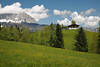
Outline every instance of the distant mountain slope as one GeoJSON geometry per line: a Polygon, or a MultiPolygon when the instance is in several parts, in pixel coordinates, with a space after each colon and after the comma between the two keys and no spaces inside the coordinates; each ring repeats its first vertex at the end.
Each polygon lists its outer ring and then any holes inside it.
{"type": "Polygon", "coordinates": [[[23,12],[23,13],[16,14],[10,13],[0,14],[0,23],[3,25],[7,27],[12,26],[16,26],[17,25],[18,27],[22,27],[25,26],[23,27],[28,28],[32,31],[34,31],[35,29],[38,30],[39,30],[43,27],[47,25],[41,25],[36,23],[36,20],[27,14],[23,12]]]}
{"type": "Polygon", "coordinates": [[[14,23],[10,22],[8,23],[4,22],[0,23],[4,26],[8,27],[11,26],[16,26],[17,25],[19,27],[23,27],[28,28],[32,31],[37,30],[39,30],[44,27],[48,25],[42,25],[35,23],[29,23],[25,22],[19,23],[14,23]]]}
{"type": "MultiPolygon", "coordinates": [[[[39,26],[38,26],[39,24],[36,24],[36,20],[32,17],[26,13],[28,13],[22,12],[22,13],[14,14],[14,13],[4,13],[4,14],[0,14],[0,23],[6,24],[7,25],[12,23],[14,25],[14,23],[21,23],[21,24],[18,25],[22,26],[22,24],[25,24],[26,27],[30,27],[30,29],[32,29],[33,30],[32,24],[34,26],[34,25],[37,25],[37,26],[35,26],[35,27],[39,28],[39,26]],[[22,22],[27,22],[27,23],[22,23],[22,22]],[[7,22],[8,24],[6,24],[7,22]],[[5,22],[5,23],[2,22],[5,22]]],[[[84,29],[88,30],[93,32],[97,32],[97,28],[88,28],[88,27],[86,28],[85,26],[84,29]]],[[[40,25],[40,27],[43,26],[43,25],[40,25]]],[[[45,26],[45,25],[44,25],[45,26]]]]}
{"type": "Polygon", "coordinates": [[[23,22],[34,23],[36,22],[34,18],[33,18],[27,14],[23,12],[23,13],[14,14],[12,13],[8,13],[0,14],[0,22],[6,22],[9,23],[7,22],[19,23],[23,22]]]}
{"type": "Polygon", "coordinates": [[[17,42],[4,41],[0,40],[0,67],[100,67],[100,55],[87,53],[78,52],[69,50],[56,48],[41,46],[38,45],[25,43],[17,42]]]}

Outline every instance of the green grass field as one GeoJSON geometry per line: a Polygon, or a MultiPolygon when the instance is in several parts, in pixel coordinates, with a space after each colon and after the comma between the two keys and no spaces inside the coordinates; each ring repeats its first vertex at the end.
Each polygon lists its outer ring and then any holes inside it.
{"type": "Polygon", "coordinates": [[[66,49],[62,49],[49,47],[43,46],[32,44],[17,42],[4,41],[0,40],[0,67],[100,67],[100,55],[96,54],[86,53],[82,52],[78,52],[66,49]]]}
{"type": "MultiPolygon", "coordinates": [[[[79,30],[63,30],[64,46],[64,48],[72,50],[74,49],[75,37],[78,31],[79,30]]],[[[95,46],[96,48],[96,43],[97,39],[96,41],[97,37],[97,33],[95,32],[85,31],[88,44],[89,53],[90,52],[95,52],[96,51],[95,46]]],[[[36,41],[38,40],[38,42],[44,41],[47,42],[49,41],[49,34],[46,32],[51,32],[49,31],[44,31],[46,30],[42,31],[44,34],[45,32],[44,36],[42,35],[42,37],[38,37],[41,35],[34,35],[35,38],[37,38],[36,41]]],[[[45,43],[47,44],[42,44],[45,45],[47,46],[49,44],[45,43]]],[[[41,33],[42,32],[38,32],[38,34],[42,34],[41,33]]],[[[40,43],[35,43],[38,44],[40,43]]]]}
{"type": "MultiPolygon", "coordinates": [[[[74,49],[75,37],[78,31],[79,30],[64,30],[63,32],[64,36],[63,34],[64,40],[64,44],[66,45],[64,45],[66,49],[72,49],[70,50],[74,49]]],[[[95,52],[96,49],[94,49],[96,46],[97,33],[93,32],[85,31],[86,37],[87,39],[89,52],[95,52]]]]}

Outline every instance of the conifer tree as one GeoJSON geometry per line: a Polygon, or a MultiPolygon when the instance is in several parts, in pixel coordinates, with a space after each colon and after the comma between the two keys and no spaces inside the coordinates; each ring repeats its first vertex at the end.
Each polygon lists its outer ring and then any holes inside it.
{"type": "Polygon", "coordinates": [[[0,22],[0,35],[1,33],[1,28],[2,30],[1,24],[0,22]]]}
{"type": "Polygon", "coordinates": [[[55,32],[55,28],[53,24],[54,23],[51,23],[50,28],[50,36],[49,43],[52,48],[55,44],[56,37],[55,32]]]}
{"type": "Polygon", "coordinates": [[[22,27],[20,33],[20,41],[25,42],[29,42],[29,37],[28,39],[29,35],[29,29],[27,29],[24,27],[22,27]]]}
{"type": "Polygon", "coordinates": [[[29,41],[30,43],[34,43],[34,33],[32,32],[30,32],[29,37],[29,41]]]}
{"type": "Polygon", "coordinates": [[[5,26],[3,26],[0,31],[0,39],[3,40],[7,40],[8,38],[7,37],[8,33],[7,30],[5,26]]]}
{"type": "Polygon", "coordinates": [[[85,34],[85,33],[82,27],[81,27],[78,32],[78,35],[77,33],[75,40],[76,38],[76,43],[74,44],[75,46],[75,50],[83,52],[88,52],[88,48],[87,41],[85,34]]]}
{"type": "Polygon", "coordinates": [[[40,44],[42,45],[46,44],[44,42],[44,35],[45,37],[44,32],[42,29],[40,32],[40,44]]]}
{"type": "Polygon", "coordinates": [[[19,37],[19,33],[20,33],[18,28],[16,27],[14,27],[13,30],[14,37],[14,41],[19,41],[20,35],[19,37]]]}
{"type": "Polygon", "coordinates": [[[100,22],[99,20],[99,25],[98,34],[97,45],[97,53],[100,54],[100,22]]]}
{"type": "Polygon", "coordinates": [[[59,48],[64,48],[64,43],[63,38],[62,29],[60,25],[58,23],[56,26],[56,41],[54,47],[59,48]]]}
{"type": "Polygon", "coordinates": [[[0,22],[0,29],[0,31],[2,27],[1,26],[2,26],[0,22]]]}
{"type": "Polygon", "coordinates": [[[14,37],[15,33],[14,35],[14,26],[10,26],[10,28],[9,26],[7,30],[8,34],[7,37],[8,39],[6,40],[13,41],[14,41],[15,38],[14,37]]]}

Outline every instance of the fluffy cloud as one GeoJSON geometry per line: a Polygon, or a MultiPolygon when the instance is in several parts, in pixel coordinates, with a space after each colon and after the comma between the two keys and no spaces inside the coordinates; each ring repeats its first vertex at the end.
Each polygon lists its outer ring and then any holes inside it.
{"type": "Polygon", "coordinates": [[[83,11],[79,14],[84,15],[88,15],[92,13],[92,12],[96,12],[96,10],[92,8],[89,9],[85,11],[83,11]]]}
{"type": "Polygon", "coordinates": [[[71,24],[70,20],[68,20],[68,18],[63,19],[65,20],[57,20],[57,22],[61,25],[67,25],[71,24]]]}
{"type": "Polygon", "coordinates": [[[71,20],[75,20],[77,24],[81,25],[84,24],[85,19],[84,16],[79,15],[77,12],[73,12],[70,17],[73,19],[71,20]]]}
{"type": "Polygon", "coordinates": [[[96,16],[88,16],[90,17],[85,17],[86,20],[83,22],[87,22],[84,24],[88,27],[96,27],[97,26],[99,21],[100,21],[100,17],[96,16]]]}
{"type": "Polygon", "coordinates": [[[11,5],[8,5],[3,8],[1,6],[0,10],[0,14],[5,13],[17,13],[22,12],[23,9],[21,8],[21,4],[18,2],[15,3],[11,5]]]}
{"type": "Polygon", "coordinates": [[[22,12],[24,12],[31,16],[31,17],[35,18],[36,21],[40,21],[38,20],[46,18],[48,17],[48,11],[50,11],[43,6],[45,5],[43,5],[38,6],[40,5],[33,6],[32,8],[22,8],[20,3],[18,2],[15,3],[11,5],[8,5],[2,8],[2,5],[0,3],[0,14],[7,13],[11,13],[18,14],[22,12]]]}
{"type": "Polygon", "coordinates": [[[38,20],[46,18],[48,17],[48,14],[47,14],[49,10],[44,8],[44,6],[42,4],[41,6],[37,5],[35,6],[30,9],[24,9],[24,13],[25,12],[36,19],[36,21],[40,21],[38,20]]]}
{"type": "Polygon", "coordinates": [[[77,22],[77,24],[79,24],[85,27],[93,27],[97,26],[100,19],[100,17],[98,16],[84,16],[80,15],[76,12],[73,12],[71,16],[71,18],[77,22]]]}
{"type": "Polygon", "coordinates": [[[0,3],[0,10],[2,6],[0,3]]]}
{"type": "Polygon", "coordinates": [[[66,10],[62,11],[58,10],[53,10],[54,15],[59,15],[64,17],[68,16],[73,12],[66,10]]]}
{"type": "Polygon", "coordinates": [[[77,12],[72,12],[70,16],[71,19],[70,21],[68,18],[66,18],[62,20],[58,20],[56,21],[60,24],[67,25],[71,24],[71,21],[72,20],[75,20],[77,24],[78,24],[84,27],[96,27],[97,26],[99,21],[100,21],[100,17],[98,16],[84,16],[80,14],[77,12]]]}

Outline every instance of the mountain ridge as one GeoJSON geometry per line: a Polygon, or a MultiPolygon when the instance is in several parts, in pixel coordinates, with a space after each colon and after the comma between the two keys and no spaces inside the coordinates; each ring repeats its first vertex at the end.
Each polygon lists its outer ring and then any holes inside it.
{"type": "Polygon", "coordinates": [[[25,22],[32,23],[36,23],[36,20],[32,17],[26,13],[24,12],[16,14],[12,13],[8,13],[0,14],[0,22],[5,22],[10,23],[8,22],[17,23],[25,22]]]}

